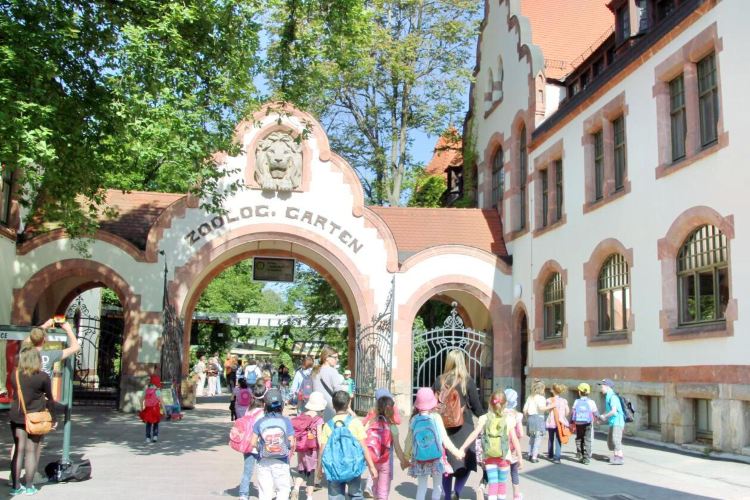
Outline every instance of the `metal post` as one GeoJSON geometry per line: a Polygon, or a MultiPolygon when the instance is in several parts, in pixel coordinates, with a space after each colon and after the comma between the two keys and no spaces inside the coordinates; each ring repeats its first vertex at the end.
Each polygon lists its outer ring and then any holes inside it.
{"type": "Polygon", "coordinates": [[[64,360],[63,377],[63,390],[65,406],[65,410],[63,436],[62,464],[70,464],[70,449],[72,424],[71,420],[73,401],[73,364],[75,361],[75,355],[64,360]]]}

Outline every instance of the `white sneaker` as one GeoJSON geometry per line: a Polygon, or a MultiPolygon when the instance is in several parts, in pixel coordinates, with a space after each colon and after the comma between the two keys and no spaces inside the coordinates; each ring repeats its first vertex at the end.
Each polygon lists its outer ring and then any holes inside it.
{"type": "Polygon", "coordinates": [[[151,439],[147,437],[145,439],[145,443],[150,443],[151,441],[151,439]]]}
{"type": "Polygon", "coordinates": [[[158,440],[158,436],[154,436],[151,441],[154,443],[156,443],[158,440]]]}

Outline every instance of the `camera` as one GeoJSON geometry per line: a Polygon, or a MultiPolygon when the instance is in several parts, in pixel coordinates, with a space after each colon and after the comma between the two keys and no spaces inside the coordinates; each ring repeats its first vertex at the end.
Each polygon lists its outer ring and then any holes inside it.
{"type": "Polygon", "coordinates": [[[53,318],[53,322],[56,327],[58,327],[65,323],[66,319],[64,315],[55,315],[53,318]]]}

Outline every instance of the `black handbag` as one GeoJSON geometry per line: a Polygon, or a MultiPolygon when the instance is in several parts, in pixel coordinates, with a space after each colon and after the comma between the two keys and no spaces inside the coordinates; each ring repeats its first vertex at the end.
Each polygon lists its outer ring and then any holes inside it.
{"type": "Polygon", "coordinates": [[[64,463],[58,460],[50,463],[45,467],[45,472],[50,482],[67,482],[71,481],[76,482],[87,480],[91,478],[92,470],[90,460],[86,459],[78,462],[64,463]]]}

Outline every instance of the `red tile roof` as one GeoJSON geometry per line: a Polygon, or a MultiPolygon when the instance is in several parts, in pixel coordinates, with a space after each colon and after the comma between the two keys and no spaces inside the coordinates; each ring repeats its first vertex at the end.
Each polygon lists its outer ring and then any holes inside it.
{"type": "Polygon", "coordinates": [[[462,146],[462,141],[456,129],[450,128],[447,133],[439,137],[438,141],[434,149],[434,153],[430,163],[425,167],[425,172],[430,175],[444,175],[448,168],[454,166],[459,167],[463,165],[462,146]]]}
{"type": "Polygon", "coordinates": [[[134,191],[127,193],[117,190],[107,190],[107,204],[118,211],[118,216],[111,220],[101,216],[100,221],[100,226],[102,230],[112,233],[129,241],[141,249],[145,249],[149,230],[163,210],[177,200],[185,196],[184,194],[149,192],[134,191]]]}
{"type": "Polygon", "coordinates": [[[589,50],[601,44],[612,31],[614,23],[614,16],[607,6],[608,0],[521,0],[521,13],[530,20],[532,31],[532,42],[541,48],[545,59],[545,77],[555,79],[562,79],[575,69],[575,65],[583,62],[581,57],[590,54],[589,50]]]}
{"type": "Polygon", "coordinates": [[[395,238],[400,260],[425,249],[439,245],[456,244],[478,248],[500,256],[508,256],[502,235],[502,226],[497,210],[445,208],[387,207],[371,206],[367,207],[382,218],[391,230],[395,238]]]}

